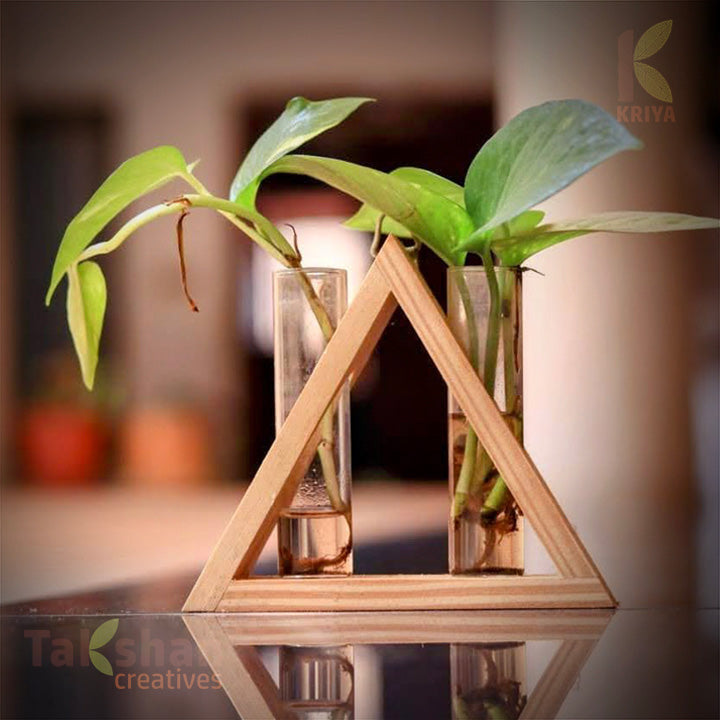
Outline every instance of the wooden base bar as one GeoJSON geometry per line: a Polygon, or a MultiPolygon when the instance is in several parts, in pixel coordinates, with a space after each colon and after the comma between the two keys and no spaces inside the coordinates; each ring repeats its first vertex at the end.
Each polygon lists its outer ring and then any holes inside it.
{"type": "Polygon", "coordinates": [[[357,575],[344,577],[256,577],[231,581],[217,608],[217,612],[253,612],[427,610],[598,608],[614,608],[602,581],[597,578],[564,578],[556,576],[510,576],[488,577],[449,575],[357,575]]]}

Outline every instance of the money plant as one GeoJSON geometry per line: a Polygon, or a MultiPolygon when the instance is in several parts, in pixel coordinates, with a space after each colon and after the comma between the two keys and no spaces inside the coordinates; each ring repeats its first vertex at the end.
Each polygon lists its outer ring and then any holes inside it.
{"type": "MultiPolygon", "coordinates": [[[[212,194],[195,174],[195,163],[188,164],[179,149],[169,146],[157,147],[127,160],[112,173],[68,225],[58,251],[47,296],[48,304],[61,280],[67,275],[67,318],[85,384],[92,389],[107,298],[105,279],[96,259],[119,248],[135,231],[161,216],[177,216],[176,234],[183,290],[193,310],[198,310],[188,291],[183,250],[183,219],[192,209],[208,209],[219,213],[287,268],[303,268],[298,244],[290,244],[273,223],[257,211],[256,200],[263,179],[277,173],[304,175],[320,181],[362,201],[359,211],[345,223],[355,229],[413,239],[418,246],[426,246],[450,266],[464,265],[470,253],[478,256],[487,274],[491,300],[482,376],[487,390],[493,393],[499,349],[502,297],[495,270],[499,266],[521,266],[530,256],[559,243],[590,233],[654,233],[719,227],[719,220],[676,213],[628,211],[607,212],[573,219],[545,221],[545,214],[535,207],[599,164],[622,151],[639,150],[643,144],[604,110],[586,101],[574,99],[549,102],[524,110],[495,133],[481,148],[470,164],[462,186],[420,167],[403,167],[387,173],[343,160],[293,153],[304,143],[345,120],[370,98],[342,98],[315,102],[295,97],[252,147],[233,179],[228,198],[212,194]],[[105,241],[93,242],[103,229],[133,202],[174,180],[182,181],[190,190],[139,212],[105,241]]],[[[467,509],[469,497],[493,474],[493,489],[485,498],[482,513],[489,523],[515,503],[481,447],[473,430],[469,428],[460,478],[455,489],[452,513],[457,520],[467,509]]],[[[326,339],[335,330],[308,280],[303,289],[326,339]]],[[[324,454],[322,441],[318,449],[330,500],[340,510],[331,452],[324,454]]],[[[324,435],[331,436],[332,419],[329,413],[323,421],[324,435]]],[[[506,398],[508,408],[514,406],[514,398],[506,398]]]]}

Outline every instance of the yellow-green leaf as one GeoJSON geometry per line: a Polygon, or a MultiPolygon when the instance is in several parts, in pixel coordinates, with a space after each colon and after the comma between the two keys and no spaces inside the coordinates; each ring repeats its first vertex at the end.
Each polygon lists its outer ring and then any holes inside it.
{"type": "Polygon", "coordinates": [[[78,265],[73,265],[67,270],[68,278],[67,311],[69,327],[81,368],[83,380],[88,389],[92,389],[98,360],[99,346],[106,306],[107,296],[105,279],[99,265],[93,262],[85,262],[78,265]]]}
{"type": "Polygon", "coordinates": [[[254,207],[254,199],[259,177],[271,164],[316,136],[338,125],[363,104],[374,101],[370,98],[358,97],[348,97],[319,101],[311,101],[302,97],[295,97],[288,102],[284,111],[253,145],[239,168],[231,186],[229,196],[231,200],[240,202],[249,207],[254,207]]]}
{"type": "MultiPolygon", "coordinates": [[[[440,195],[463,207],[464,207],[464,192],[461,186],[441,176],[421,168],[409,167],[402,167],[392,171],[390,175],[440,195]]],[[[365,202],[358,211],[350,218],[344,222],[345,226],[359,231],[371,232],[375,230],[380,212],[365,202]]],[[[412,234],[409,230],[392,218],[386,216],[383,220],[381,231],[386,234],[392,234],[398,237],[410,238],[412,234]]]]}
{"type": "Polygon", "coordinates": [[[132,202],[176,177],[182,176],[188,172],[186,163],[181,152],[173,146],[160,146],[132,157],[120,165],[102,184],[66,228],[55,260],[49,289],[46,298],[46,305],[49,303],[56,288],[65,273],[94,238],[112,219],[132,202]]]}
{"type": "Polygon", "coordinates": [[[364,202],[396,221],[411,232],[412,236],[423,242],[441,257],[448,265],[462,265],[466,254],[458,246],[472,231],[472,221],[464,208],[442,196],[388,174],[359,165],[335,159],[301,155],[289,155],[277,161],[264,172],[261,178],[274,173],[300,174],[315,178],[364,202]]]}
{"type": "Polygon", "coordinates": [[[534,254],[559,243],[585,234],[599,232],[624,233],[656,233],[676,231],[684,231],[720,228],[720,219],[695,216],[677,213],[630,211],[617,211],[599,214],[579,219],[549,223],[535,227],[524,232],[516,232],[514,236],[494,240],[491,245],[492,250],[504,265],[519,265],[534,254]]]}

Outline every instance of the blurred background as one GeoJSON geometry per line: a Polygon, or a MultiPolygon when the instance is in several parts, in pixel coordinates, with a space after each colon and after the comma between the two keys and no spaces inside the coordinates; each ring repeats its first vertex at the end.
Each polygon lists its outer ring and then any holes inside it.
{"type": "MultiPolygon", "coordinates": [[[[645,151],[616,157],[546,205],[551,217],[572,217],[614,209],[666,210],[717,216],[720,190],[720,66],[717,9],[710,3],[295,2],[4,2],[0,8],[2,65],[1,200],[2,598],[8,602],[199,568],[273,439],[271,267],[264,254],[217,216],[197,210],[184,223],[189,282],[201,313],[189,312],[180,284],[172,218],[151,224],[103,262],[110,297],[97,384],[92,395],[83,390],[67,327],[62,289],[49,309],[42,303],[62,230],[106,175],[125,158],[159,144],[177,145],[189,160],[202,159],[196,173],[215,194],[224,196],[242,156],[292,97],[372,96],[378,100],[302,150],[389,169],[418,164],[462,183],[467,166],[493,130],[528,105],[575,96],[597,103],[616,116],[629,104],[642,109],[628,127],[646,143],[645,151]],[[632,29],[636,40],[651,24],[672,18],[672,37],[653,61],[673,89],[672,113],[635,83],[633,101],[619,100],[618,37],[632,29]],[[662,121],[645,108],[662,106],[662,121]]],[[[720,259],[717,232],[640,237],[597,235],[575,240],[531,259],[524,298],[526,446],[623,605],[684,604],[718,605],[720,259]]],[[[447,515],[446,388],[403,316],[398,312],[352,398],[356,539],[443,534],[447,515]]],[[[369,238],[338,226],[357,203],[318,184],[277,176],[264,185],[259,206],[276,224],[293,223],[307,263],[347,268],[351,295],[369,266],[369,238]]],[[[426,251],[420,269],[444,304],[444,266],[426,251]]],[[[553,570],[532,536],[526,553],[529,572],[553,570]]],[[[173,186],[142,203],[172,198],[173,186]]]]}

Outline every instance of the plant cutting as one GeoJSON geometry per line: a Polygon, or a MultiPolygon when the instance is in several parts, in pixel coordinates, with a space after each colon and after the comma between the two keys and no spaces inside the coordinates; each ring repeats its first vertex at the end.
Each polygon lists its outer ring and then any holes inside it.
{"type": "MultiPolygon", "coordinates": [[[[310,156],[288,155],[266,167],[257,182],[276,172],[307,174],[355,197],[365,204],[345,225],[359,230],[389,233],[426,245],[452,268],[465,266],[469,253],[480,257],[485,281],[474,294],[464,272],[449,271],[450,322],[490,395],[494,397],[516,437],[522,442],[521,319],[519,295],[522,264],[538,252],[569,239],[595,232],[646,233],[719,228],[719,220],[678,213],[631,211],[607,212],[569,220],[544,222],[545,212],[534,208],[597,165],[625,150],[640,150],[643,144],[602,108],[579,99],[548,102],[521,112],[482,146],[467,170],[464,187],[418,167],[404,167],[387,174],[348,162],[310,156]]],[[[452,494],[450,571],[523,574],[521,513],[495,465],[451,397],[450,436],[450,481],[452,494]]],[[[231,197],[251,210],[257,188],[250,192],[235,192],[231,197]]]]}
{"type": "MultiPolygon", "coordinates": [[[[482,147],[470,165],[463,187],[421,168],[401,168],[389,174],[342,160],[289,153],[307,140],[340,122],[367,99],[350,98],[314,103],[296,97],[251,150],[232,183],[229,201],[209,194],[176,148],[157,148],[126,162],[106,181],[67,229],[56,260],[48,300],[64,275],[68,275],[68,319],[86,383],[92,385],[106,300],[105,280],[93,258],[117,249],[133,231],[160,216],[178,214],[177,235],[183,286],[192,308],[197,309],[188,292],[183,253],[182,221],[190,208],[203,207],[218,211],[288,268],[301,269],[300,253],[254,205],[262,181],[275,172],[311,176],[365,203],[347,224],[351,227],[410,238],[418,245],[427,245],[450,267],[464,266],[469,253],[479,256],[488,296],[486,330],[481,337],[467,280],[460,274],[457,281],[457,314],[466,327],[465,350],[491,396],[495,397],[516,437],[522,439],[522,404],[520,376],[518,277],[516,269],[533,254],[567,239],[594,232],[658,232],[718,227],[718,220],[681,214],[637,211],[606,213],[568,221],[543,222],[544,213],[534,207],[600,163],[621,151],[640,149],[641,143],[601,108],[580,100],[553,101],[524,111],[502,128],[482,147]],[[97,233],[129,203],[174,178],[184,179],[194,191],[148,209],[128,221],[107,241],[90,245],[97,233]]],[[[451,426],[453,452],[458,457],[451,472],[452,522],[456,532],[471,528],[477,555],[466,562],[451,561],[451,572],[522,572],[522,566],[504,567],[491,554],[519,531],[521,513],[494,464],[459,411],[451,426]]],[[[331,509],[349,518],[349,509],[341,497],[328,450],[333,447],[331,407],[323,421],[318,456],[331,509]]],[[[306,273],[298,274],[303,293],[327,341],[335,327],[306,273]]],[[[318,557],[307,567],[310,573],[332,567],[350,546],[350,541],[336,556],[318,557]]]]}
{"type": "MultiPolygon", "coordinates": [[[[68,277],[67,306],[68,323],[86,387],[93,388],[107,297],[106,282],[96,259],[120,248],[135,231],[160,217],[177,215],[176,233],[182,289],[193,312],[199,309],[189,291],[185,261],[183,221],[192,208],[206,208],[218,212],[289,270],[275,281],[286,295],[296,294],[303,302],[302,311],[314,317],[313,338],[297,337],[298,314],[276,312],[276,336],[285,347],[290,343],[289,335],[295,327],[294,354],[290,362],[276,356],[276,425],[283,423],[323,347],[332,335],[344,307],[344,273],[331,270],[329,277],[341,280],[334,294],[326,291],[327,279],[304,269],[297,240],[291,245],[273,223],[253,208],[212,194],[194,173],[196,163],[188,164],[178,148],[162,145],[127,160],[110,175],[68,225],[57,253],[46,303],[50,302],[62,278],[68,277]],[[107,240],[92,243],[98,234],[123,210],[146,194],[178,178],[192,190],[148,208],[129,219],[107,240]],[[278,369],[286,367],[289,373],[303,367],[304,375],[287,380],[278,369]]],[[[299,488],[295,503],[309,519],[301,520],[291,513],[280,522],[280,574],[346,573],[351,571],[351,510],[349,488],[349,408],[346,388],[323,417],[317,454],[299,488]],[[307,537],[310,529],[313,543],[298,544],[298,536],[307,537]],[[306,553],[300,557],[293,555],[293,549],[306,553]],[[307,528],[314,523],[322,529],[307,528]]],[[[284,111],[253,146],[236,173],[232,193],[254,193],[262,171],[298,146],[338,124],[370,99],[366,98],[343,98],[313,102],[299,97],[289,101],[284,111]]]]}

